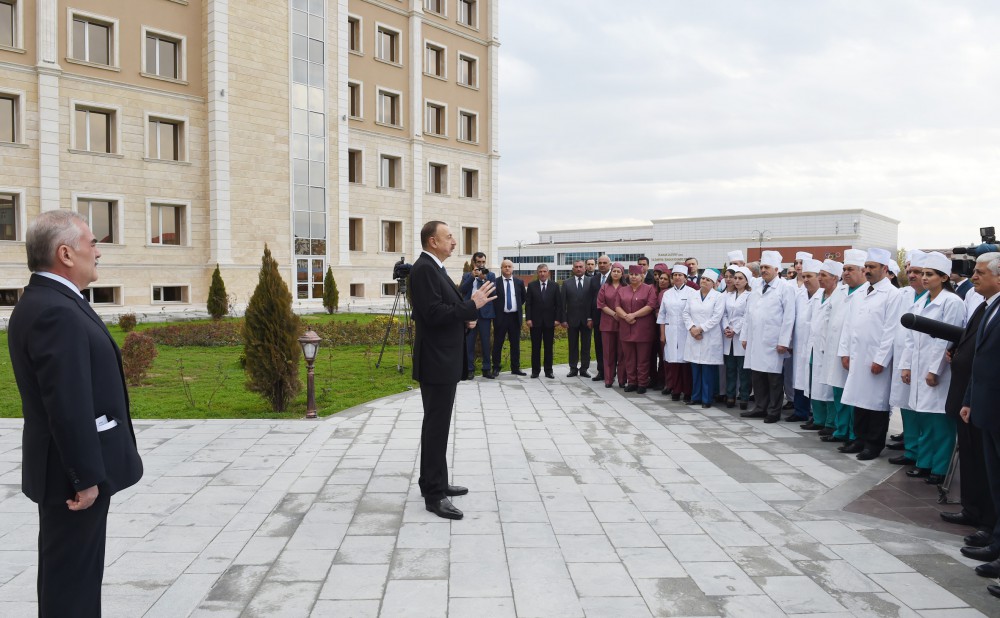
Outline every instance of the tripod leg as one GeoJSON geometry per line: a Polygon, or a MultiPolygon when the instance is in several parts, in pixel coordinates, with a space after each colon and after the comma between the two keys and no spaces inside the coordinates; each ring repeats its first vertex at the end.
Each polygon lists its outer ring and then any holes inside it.
{"type": "Polygon", "coordinates": [[[941,504],[949,504],[956,503],[948,500],[948,495],[954,476],[959,464],[959,456],[957,441],[956,443],[951,460],[944,481],[939,488],[939,497],[938,502],[941,504]]]}
{"type": "Polygon", "coordinates": [[[397,289],[397,293],[389,318],[389,322],[386,328],[383,338],[378,360],[376,363],[376,368],[380,368],[380,366],[388,339],[390,334],[400,297],[399,291],[397,289]]]}

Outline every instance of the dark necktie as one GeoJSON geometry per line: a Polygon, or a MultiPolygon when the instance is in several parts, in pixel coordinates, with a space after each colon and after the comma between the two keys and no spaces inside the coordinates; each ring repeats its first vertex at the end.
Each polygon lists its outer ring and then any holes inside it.
{"type": "Polygon", "coordinates": [[[762,295],[766,293],[770,286],[770,283],[765,283],[765,284],[762,290],[762,295]]]}
{"type": "Polygon", "coordinates": [[[544,296],[546,289],[546,282],[542,282],[541,287],[541,291],[544,296]]]}
{"type": "Polygon", "coordinates": [[[447,272],[444,266],[443,265],[439,268],[441,268],[441,272],[445,274],[445,276],[447,276],[447,272]]]}
{"type": "Polygon", "coordinates": [[[513,309],[513,300],[511,292],[511,279],[505,279],[505,292],[507,299],[507,308],[509,311],[513,309]]]}
{"type": "Polygon", "coordinates": [[[869,288],[867,290],[866,295],[870,295],[873,291],[874,293],[874,286],[870,284],[869,288]]]}
{"type": "Polygon", "coordinates": [[[602,274],[601,277],[601,283],[602,287],[606,282],[606,278],[607,276],[606,274],[602,274]]]}
{"type": "Polygon", "coordinates": [[[582,277],[578,277],[578,290],[582,290],[583,285],[582,282],[582,277]]]}

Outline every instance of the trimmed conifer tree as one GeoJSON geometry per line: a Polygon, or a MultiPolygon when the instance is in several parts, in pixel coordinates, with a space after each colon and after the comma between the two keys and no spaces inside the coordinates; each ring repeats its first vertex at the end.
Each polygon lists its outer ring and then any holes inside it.
{"type": "Polygon", "coordinates": [[[247,307],[243,329],[247,377],[246,388],[258,394],[267,401],[275,412],[284,412],[301,388],[298,368],[300,353],[300,347],[297,340],[298,318],[292,311],[292,295],[279,273],[278,264],[265,244],[258,284],[255,289],[247,307]]]}
{"type": "Polygon", "coordinates": [[[467,261],[466,261],[463,266],[463,273],[467,273],[472,271],[472,266],[471,262],[467,261]]]}
{"type": "Polygon", "coordinates": [[[324,279],[323,305],[330,315],[337,310],[339,302],[339,292],[332,271],[332,267],[329,266],[324,279]]]}
{"type": "Polygon", "coordinates": [[[218,263],[213,274],[207,301],[207,309],[209,313],[214,320],[219,320],[229,312],[227,295],[224,282],[222,278],[218,263]]]}

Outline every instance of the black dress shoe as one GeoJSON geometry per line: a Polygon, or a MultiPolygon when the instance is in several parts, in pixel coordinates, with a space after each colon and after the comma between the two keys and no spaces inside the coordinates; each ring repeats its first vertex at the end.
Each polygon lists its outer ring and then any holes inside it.
{"type": "Polygon", "coordinates": [[[865,449],[864,449],[856,455],[856,459],[863,461],[873,460],[878,457],[879,453],[865,449]]]}
{"type": "Polygon", "coordinates": [[[993,584],[987,586],[987,590],[989,594],[997,598],[1000,598],[1000,586],[993,584]]]}
{"type": "Polygon", "coordinates": [[[496,378],[500,375],[500,371],[499,369],[495,369],[492,373],[492,377],[495,378],[496,378]]]}
{"type": "Polygon", "coordinates": [[[888,462],[895,465],[915,465],[916,461],[903,455],[888,458],[888,462]]]}
{"type": "MultiPolygon", "coordinates": [[[[965,536],[963,540],[966,546],[976,548],[981,548],[988,547],[992,542],[993,536],[989,531],[983,530],[978,530],[977,532],[970,535],[965,536]]],[[[942,513],[943,516],[946,513],[942,513]]]]}
{"type": "Polygon", "coordinates": [[[807,418],[802,417],[794,415],[790,415],[783,418],[783,422],[802,422],[807,421],[807,418]]]}
{"type": "Polygon", "coordinates": [[[820,439],[824,442],[831,443],[846,443],[848,439],[841,437],[837,437],[831,434],[829,435],[822,435],[820,439]]]}
{"type": "Polygon", "coordinates": [[[554,375],[553,372],[546,372],[545,375],[546,378],[550,379],[554,379],[554,375]]]}
{"type": "Polygon", "coordinates": [[[691,397],[687,396],[682,399],[682,403],[690,405],[692,402],[692,401],[691,397]]]}
{"type": "Polygon", "coordinates": [[[666,396],[668,395],[672,395],[672,389],[668,387],[666,387],[661,390],[661,394],[666,396]]]}
{"type": "Polygon", "coordinates": [[[624,392],[633,392],[637,390],[638,389],[637,385],[631,384],[629,384],[624,387],[624,392]]]}
{"type": "Polygon", "coordinates": [[[812,420],[808,422],[800,425],[800,428],[809,431],[818,431],[824,427],[820,425],[816,425],[812,420]]]}
{"type": "Polygon", "coordinates": [[[988,546],[984,547],[962,547],[961,550],[962,555],[972,559],[981,561],[987,563],[997,560],[1000,556],[1000,550],[994,549],[988,546]]]}
{"type": "Polygon", "coordinates": [[[943,484],[945,479],[945,475],[931,474],[924,479],[924,482],[929,485],[939,485],[943,484]]]}
{"type": "Polygon", "coordinates": [[[678,401],[682,398],[680,393],[673,393],[671,396],[671,400],[674,401],[678,401]]]}
{"type": "Polygon", "coordinates": [[[645,394],[647,391],[647,387],[643,386],[639,386],[636,390],[638,394],[645,394]]]}
{"type": "Polygon", "coordinates": [[[827,427],[822,427],[819,431],[818,435],[822,437],[827,436],[832,436],[835,430],[833,428],[827,427]]]}
{"type": "Polygon", "coordinates": [[[462,379],[463,381],[474,380],[475,375],[473,370],[470,370],[467,374],[463,375],[462,379]]]}
{"type": "Polygon", "coordinates": [[[745,401],[741,401],[739,404],[740,411],[741,410],[747,410],[748,406],[748,403],[745,401]]]}
{"type": "MultiPolygon", "coordinates": [[[[528,374],[518,369],[513,369],[515,370],[511,370],[511,374],[520,376],[524,376],[528,374]]],[[[533,377],[537,377],[536,373],[533,377]]]]}
{"type": "MultiPolygon", "coordinates": [[[[940,515],[941,519],[946,522],[959,525],[976,526],[979,522],[970,516],[965,510],[957,512],[941,512],[940,515]]],[[[972,545],[974,544],[967,541],[966,539],[966,545],[972,545]]]]}
{"type": "Polygon", "coordinates": [[[847,454],[855,454],[860,453],[865,450],[863,444],[859,442],[855,441],[856,442],[847,443],[837,449],[839,452],[847,454]]]}
{"type": "Polygon", "coordinates": [[[897,441],[895,442],[902,441],[905,434],[901,433],[899,434],[894,434],[889,436],[890,441],[897,441]]]}
{"type": "Polygon", "coordinates": [[[727,399],[726,402],[726,407],[727,409],[731,409],[735,407],[735,399],[727,399]]]}
{"type": "Polygon", "coordinates": [[[755,410],[751,410],[749,411],[741,412],[740,417],[743,418],[763,418],[766,416],[766,412],[762,410],[761,411],[755,410]]]}
{"type": "Polygon", "coordinates": [[[781,409],[784,410],[793,410],[794,408],[794,403],[790,401],[786,401],[784,405],[783,405],[781,409]]]}
{"type": "Polygon", "coordinates": [[[494,379],[497,375],[490,371],[483,371],[482,374],[483,377],[489,379],[494,379]]]}
{"type": "Polygon", "coordinates": [[[601,373],[599,373],[592,377],[592,381],[596,381],[595,382],[604,380],[604,375],[601,373]]]}
{"type": "Polygon", "coordinates": [[[905,450],[905,444],[902,442],[897,442],[895,443],[887,444],[886,448],[890,450],[899,451],[905,450]]]}
{"type": "Polygon", "coordinates": [[[764,421],[764,423],[769,424],[777,423],[780,419],[780,413],[779,415],[769,416],[765,416],[764,421]]]}
{"type": "Polygon", "coordinates": [[[531,378],[537,378],[539,377],[539,373],[535,372],[532,372],[531,374],[531,378]]]}
{"type": "Polygon", "coordinates": [[[701,407],[704,409],[711,408],[712,406],[712,404],[708,403],[702,403],[701,407]]]}
{"type": "Polygon", "coordinates": [[[592,377],[588,370],[581,370],[578,375],[582,378],[590,378],[592,377]]]}
{"type": "Polygon", "coordinates": [[[575,369],[571,369],[567,375],[566,377],[575,377],[578,375],[578,371],[575,369]]]}
{"type": "Polygon", "coordinates": [[[448,485],[445,491],[445,495],[449,497],[466,495],[469,491],[467,487],[452,485],[448,485]]]}
{"type": "Polygon", "coordinates": [[[994,559],[994,560],[978,566],[975,569],[976,574],[983,577],[994,578],[1000,577],[1000,561],[994,559]]]}
{"type": "Polygon", "coordinates": [[[906,471],[906,476],[913,478],[922,478],[930,476],[930,470],[925,468],[913,468],[913,469],[906,471]]]}
{"type": "Polygon", "coordinates": [[[426,510],[433,513],[439,517],[454,520],[460,520],[464,516],[463,512],[455,507],[448,498],[444,498],[438,501],[424,503],[426,510]]]}
{"type": "Polygon", "coordinates": [[[613,383],[605,383],[605,387],[607,388],[611,388],[613,387],[613,383]]]}

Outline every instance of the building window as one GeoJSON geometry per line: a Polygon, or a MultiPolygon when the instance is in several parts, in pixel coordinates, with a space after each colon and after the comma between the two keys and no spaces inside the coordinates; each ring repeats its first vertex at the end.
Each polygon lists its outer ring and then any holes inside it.
{"type": "Polygon", "coordinates": [[[351,283],[349,286],[349,292],[351,297],[358,298],[363,298],[365,295],[365,289],[364,284],[360,283],[351,283]]]}
{"type": "Polygon", "coordinates": [[[376,29],[376,58],[383,61],[395,64],[401,64],[400,43],[401,35],[399,31],[380,25],[376,29]]]}
{"type": "Polygon", "coordinates": [[[445,15],[446,9],[446,0],[424,0],[424,10],[441,15],[445,15]]]}
{"type": "Polygon", "coordinates": [[[467,198],[479,198],[479,174],[478,170],[462,168],[462,189],[461,196],[467,198]]]}
{"type": "Polygon", "coordinates": [[[398,291],[398,284],[394,282],[390,283],[382,283],[382,296],[395,296],[398,291]]]}
{"type": "Polygon", "coordinates": [[[86,220],[91,230],[99,243],[114,244],[120,244],[118,220],[118,202],[113,200],[99,199],[85,199],[78,199],[77,210],[86,220]]]}
{"type": "Polygon", "coordinates": [[[364,220],[361,218],[349,218],[349,251],[364,251],[364,220]]]}
{"type": "Polygon", "coordinates": [[[102,286],[98,287],[90,286],[82,291],[83,297],[92,305],[121,305],[121,300],[120,287],[112,286],[102,286]]]}
{"type": "Polygon", "coordinates": [[[442,78],[446,78],[446,49],[442,46],[427,42],[425,45],[425,73],[431,75],[442,78]]]}
{"type": "Polygon", "coordinates": [[[348,179],[350,183],[360,184],[363,183],[363,154],[362,150],[348,149],[348,179]]]}
{"type": "Polygon", "coordinates": [[[144,61],[145,74],[171,79],[184,79],[184,37],[150,31],[146,31],[145,38],[144,61]]]}
{"type": "Polygon", "coordinates": [[[152,289],[152,298],[153,302],[170,303],[184,303],[188,302],[188,286],[160,286],[154,285],[152,289]]]}
{"type": "Polygon", "coordinates": [[[397,156],[387,155],[380,155],[379,187],[390,188],[396,189],[401,188],[401,158],[397,156]]]}
{"type": "Polygon", "coordinates": [[[378,90],[378,108],[376,121],[380,123],[396,127],[401,127],[400,100],[400,94],[383,90],[378,90]]]}
{"type": "Polygon", "coordinates": [[[465,142],[474,143],[478,143],[478,118],[477,113],[465,111],[460,111],[458,123],[458,139],[465,142]]]}
{"type": "Polygon", "coordinates": [[[459,54],[458,61],[458,82],[462,85],[474,88],[478,88],[478,62],[475,57],[459,54]]]}
{"type": "Polygon", "coordinates": [[[79,150],[103,153],[117,153],[116,143],[116,110],[94,108],[77,104],[74,111],[75,133],[75,142],[74,147],[79,150]]]}
{"type": "Polygon", "coordinates": [[[20,97],[15,95],[4,93],[0,93],[0,142],[15,143],[20,140],[20,130],[19,126],[20,110],[20,97]]]}
{"type": "Polygon", "coordinates": [[[462,227],[462,233],[463,249],[462,253],[469,255],[479,251],[479,243],[478,228],[474,227],[462,227]]]}
{"type": "Polygon", "coordinates": [[[0,241],[16,241],[20,240],[21,227],[20,216],[20,206],[19,201],[21,196],[18,194],[0,193],[0,241]]]}
{"type": "Polygon", "coordinates": [[[20,289],[12,288],[0,289],[0,306],[7,307],[12,307],[16,305],[20,295],[20,289]]]}
{"type": "Polygon", "coordinates": [[[431,102],[426,102],[426,125],[425,132],[432,135],[442,136],[446,136],[446,106],[442,104],[431,102]]]}
{"type": "Polygon", "coordinates": [[[361,19],[354,16],[348,16],[348,32],[349,52],[363,53],[363,45],[361,19]]]}
{"type": "Polygon", "coordinates": [[[475,0],[458,0],[458,23],[473,28],[478,28],[478,2],[475,0]]]}
{"type": "Polygon", "coordinates": [[[71,40],[70,49],[74,60],[111,67],[117,66],[115,32],[115,21],[78,13],[72,13],[72,25],[70,34],[71,40]]]}
{"type": "Polygon", "coordinates": [[[185,239],[186,233],[186,206],[177,204],[150,204],[150,245],[169,245],[178,246],[187,244],[185,239]]]}
{"type": "Polygon", "coordinates": [[[571,265],[577,261],[585,261],[591,259],[597,260],[602,255],[598,252],[569,252],[560,255],[559,264],[571,265]]]}
{"type": "Polygon", "coordinates": [[[15,0],[0,0],[0,46],[14,48],[18,47],[18,17],[17,12],[18,6],[15,0]]]}
{"type": "Polygon", "coordinates": [[[403,230],[402,222],[396,221],[382,221],[382,251],[389,253],[398,253],[403,251],[402,245],[403,239],[403,230]]]}
{"type": "Polygon", "coordinates": [[[428,170],[428,192],[434,194],[443,194],[447,193],[447,166],[439,163],[429,163],[428,170]]]}
{"type": "Polygon", "coordinates": [[[178,120],[150,117],[148,123],[147,158],[163,160],[180,161],[185,159],[183,144],[184,122],[178,120]]]}
{"type": "Polygon", "coordinates": [[[349,117],[359,119],[363,117],[362,83],[358,82],[348,82],[349,117]]]}

